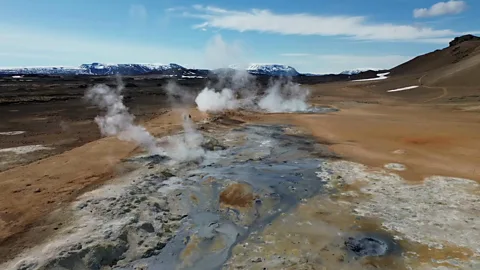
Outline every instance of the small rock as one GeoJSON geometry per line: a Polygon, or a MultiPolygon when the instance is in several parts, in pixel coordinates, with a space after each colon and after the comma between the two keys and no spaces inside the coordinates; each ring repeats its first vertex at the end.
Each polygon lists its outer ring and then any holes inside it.
{"type": "Polygon", "coordinates": [[[42,191],[40,190],[42,189],[38,188],[36,189],[35,189],[34,193],[39,193],[42,191]]]}
{"type": "Polygon", "coordinates": [[[160,173],[164,176],[164,177],[169,178],[176,176],[168,170],[165,170],[160,173]]]}
{"type": "Polygon", "coordinates": [[[166,243],[162,242],[158,242],[155,247],[158,251],[159,250],[163,249],[166,245],[166,243]]]}
{"type": "Polygon", "coordinates": [[[139,229],[141,229],[149,233],[151,233],[155,232],[155,228],[154,227],[151,223],[147,222],[144,223],[139,226],[139,229]]]}
{"type": "Polygon", "coordinates": [[[18,270],[27,270],[36,269],[38,267],[38,263],[36,262],[23,262],[18,266],[18,270]]]}
{"type": "Polygon", "coordinates": [[[223,150],[227,148],[216,139],[211,137],[207,137],[204,141],[201,146],[205,149],[210,151],[214,151],[223,150]]]}
{"type": "Polygon", "coordinates": [[[142,258],[147,258],[151,257],[155,255],[155,248],[147,248],[143,251],[142,258]]]}
{"type": "Polygon", "coordinates": [[[83,247],[81,243],[78,243],[76,244],[71,247],[71,250],[81,250],[83,247]]]}
{"type": "Polygon", "coordinates": [[[132,268],[135,270],[148,270],[148,265],[144,264],[138,264],[140,265],[136,265],[132,268]]]}
{"type": "Polygon", "coordinates": [[[170,220],[174,221],[178,221],[183,219],[189,215],[172,215],[170,218],[170,220]]]}
{"type": "Polygon", "coordinates": [[[383,166],[387,169],[398,171],[404,171],[406,170],[406,166],[402,164],[398,163],[390,163],[383,166]]]}
{"type": "Polygon", "coordinates": [[[262,258],[257,258],[255,259],[254,259],[250,262],[255,263],[259,263],[263,261],[262,258]]]}
{"type": "Polygon", "coordinates": [[[117,214],[122,215],[124,215],[130,213],[131,211],[132,210],[128,208],[124,208],[117,214]]]}

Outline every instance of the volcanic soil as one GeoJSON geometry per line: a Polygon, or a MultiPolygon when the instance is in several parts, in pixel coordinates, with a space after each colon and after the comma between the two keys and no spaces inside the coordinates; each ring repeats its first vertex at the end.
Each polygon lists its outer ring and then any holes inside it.
{"type": "MultiPolygon", "coordinates": [[[[268,114],[248,112],[233,112],[221,115],[221,125],[233,128],[242,122],[253,123],[272,123],[293,124],[306,134],[311,134],[344,159],[367,165],[374,169],[393,163],[402,164],[408,169],[396,172],[408,181],[421,181],[428,176],[439,175],[466,178],[480,181],[480,116],[480,88],[473,86],[460,86],[429,84],[426,73],[397,75],[383,81],[329,83],[310,86],[312,104],[333,106],[340,111],[327,114],[268,114]],[[421,86],[414,89],[396,92],[386,91],[414,85],[421,86]]],[[[69,222],[70,216],[65,206],[86,191],[94,189],[103,183],[131,169],[120,161],[139,151],[135,145],[112,137],[101,138],[97,127],[93,120],[99,112],[84,102],[82,96],[85,89],[83,81],[67,82],[7,82],[3,82],[2,89],[8,89],[2,97],[0,132],[25,131],[16,135],[0,135],[0,149],[32,145],[40,145],[48,148],[24,154],[9,151],[0,153],[0,241],[0,263],[11,259],[20,252],[43,241],[55,233],[58,228],[69,222]],[[66,96],[65,86],[73,83],[73,94],[66,96]]],[[[136,118],[154,135],[159,137],[181,129],[181,118],[179,112],[170,108],[164,95],[153,92],[159,88],[156,83],[151,86],[152,91],[139,92],[126,100],[136,118]]],[[[189,108],[194,122],[206,120],[211,116],[189,108]]],[[[136,87],[127,92],[137,91],[136,87]]]]}

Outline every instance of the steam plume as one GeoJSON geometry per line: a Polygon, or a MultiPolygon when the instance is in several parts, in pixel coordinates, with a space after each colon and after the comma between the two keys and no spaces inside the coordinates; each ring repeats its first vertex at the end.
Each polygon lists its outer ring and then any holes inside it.
{"type": "Polygon", "coordinates": [[[195,101],[200,111],[204,111],[217,112],[227,110],[237,109],[240,104],[236,98],[232,90],[228,88],[224,88],[221,92],[215,92],[215,90],[207,87],[196,97],[195,101]]]}
{"type": "Polygon", "coordinates": [[[230,44],[224,41],[220,35],[216,35],[207,45],[205,53],[210,65],[219,68],[216,71],[219,81],[214,87],[206,87],[196,97],[195,101],[200,111],[217,112],[235,109],[246,109],[261,110],[269,112],[283,112],[306,111],[309,107],[306,101],[309,91],[290,81],[284,82],[278,81],[273,83],[266,91],[264,96],[259,95],[259,87],[256,81],[256,77],[248,73],[246,69],[246,64],[240,67],[236,65],[234,69],[230,68],[234,61],[241,63],[243,51],[238,42],[230,44]]]}
{"type": "Polygon", "coordinates": [[[205,150],[201,146],[204,140],[203,135],[197,131],[193,122],[188,114],[183,114],[183,125],[184,131],[183,136],[173,136],[167,138],[168,146],[166,147],[167,155],[172,158],[176,160],[185,161],[196,160],[202,158],[205,154],[205,150]]]}
{"type": "MultiPolygon", "coordinates": [[[[186,110],[184,110],[182,114],[182,122],[184,133],[180,136],[175,136],[167,137],[167,141],[166,152],[168,156],[176,160],[185,161],[196,160],[201,158],[205,155],[205,151],[201,146],[204,140],[203,135],[199,132],[197,130],[194,123],[186,110]]],[[[165,87],[166,93],[167,91],[168,100],[173,108],[179,108],[192,102],[195,96],[190,89],[186,89],[172,81],[170,81],[165,87]]]]}
{"type": "Polygon", "coordinates": [[[309,109],[309,105],[305,102],[309,93],[308,89],[303,89],[300,85],[292,83],[290,80],[286,84],[282,85],[280,81],[276,81],[272,86],[268,88],[264,97],[259,100],[258,105],[260,108],[266,111],[275,113],[284,112],[291,112],[306,111],[309,109]]]}
{"type": "Polygon", "coordinates": [[[127,107],[123,104],[123,97],[121,94],[124,89],[122,81],[118,77],[116,89],[103,84],[96,85],[87,91],[85,97],[86,99],[101,109],[106,111],[104,116],[96,116],[95,121],[99,127],[102,135],[107,136],[116,136],[122,140],[134,142],[146,150],[151,154],[158,154],[162,151],[156,144],[156,139],[143,127],[134,124],[134,115],[130,114],[127,107]]]}

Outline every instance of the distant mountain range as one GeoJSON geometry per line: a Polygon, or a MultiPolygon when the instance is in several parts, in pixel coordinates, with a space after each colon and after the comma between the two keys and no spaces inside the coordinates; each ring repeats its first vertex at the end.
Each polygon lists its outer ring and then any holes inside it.
{"type": "Polygon", "coordinates": [[[359,69],[347,70],[343,71],[339,74],[350,75],[355,75],[363,72],[370,71],[378,71],[378,69],[372,68],[357,68],[359,69]]]}
{"type": "MultiPolygon", "coordinates": [[[[0,68],[0,75],[87,75],[100,76],[120,74],[121,75],[134,75],[157,74],[169,76],[184,77],[205,77],[209,75],[210,70],[189,69],[173,63],[164,65],[165,64],[111,64],[93,63],[91,64],[83,64],[78,67],[55,66],[51,67],[32,67],[10,68],[0,68]]],[[[252,64],[245,70],[254,75],[281,76],[297,76],[301,74],[292,67],[284,65],[272,64],[252,64]]],[[[232,67],[211,71],[216,74],[225,72],[236,71],[232,67]]]]}
{"type": "MultiPolygon", "coordinates": [[[[153,74],[181,78],[202,78],[211,75],[228,75],[240,70],[236,67],[231,67],[212,70],[192,69],[188,69],[175,63],[165,64],[112,64],[93,63],[89,64],[83,64],[78,67],[55,66],[51,67],[32,67],[10,68],[0,68],[0,76],[11,75],[9,76],[22,75],[43,75],[70,76],[74,75],[103,76],[107,76],[119,74],[122,75],[144,75],[153,74]]],[[[294,68],[288,65],[272,64],[253,64],[244,69],[249,73],[253,75],[268,76],[284,76],[288,77],[305,76],[325,76],[320,74],[300,73],[294,68]]],[[[356,69],[352,70],[346,70],[336,75],[357,75],[361,73],[373,70],[374,69],[356,69]]]]}
{"type": "Polygon", "coordinates": [[[165,65],[161,64],[109,64],[93,63],[91,64],[83,64],[78,67],[64,67],[60,66],[56,67],[34,67],[8,68],[0,69],[0,74],[7,75],[9,74],[14,75],[86,75],[113,75],[117,74],[124,75],[131,75],[154,74],[156,73],[164,75],[195,75],[196,72],[193,71],[176,64],[169,64],[165,65]]]}
{"type": "Polygon", "coordinates": [[[251,64],[247,69],[248,72],[255,75],[259,75],[280,76],[291,76],[291,77],[300,75],[300,73],[292,67],[291,66],[275,64],[251,64]]]}

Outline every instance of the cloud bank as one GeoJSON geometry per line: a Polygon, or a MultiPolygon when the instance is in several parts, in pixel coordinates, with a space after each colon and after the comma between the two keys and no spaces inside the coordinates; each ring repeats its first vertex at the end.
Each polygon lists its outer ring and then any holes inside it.
{"type": "Polygon", "coordinates": [[[467,6],[466,2],[462,1],[451,0],[447,2],[439,2],[433,5],[429,8],[418,8],[413,11],[413,16],[416,18],[434,17],[438,16],[449,15],[459,14],[466,10],[467,6]]]}
{"type": "Polygon", "coordinates": [[[389,41],[428,42],[434,42],[443,43],[446,38],[450,39],[459,33],[449,29],[436,29],[429,27],[422,27],[405,24],[379,23],[370,21],[367,17],[361,16],[331,15],[314,15],[302,13],[292,14],[280,14],[264,9],[254,9],[246,11],[229,10],[211,6],[194,5],[189,12],[183,12],[183,15],[204,21],[193,26],[194,28],[201,29],[208,28],[232,30],[241,32],[250,31],[281,34],[286,35],[308,35],[331,36],[346,37],[358,40],[389,41]]]}

